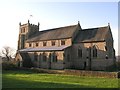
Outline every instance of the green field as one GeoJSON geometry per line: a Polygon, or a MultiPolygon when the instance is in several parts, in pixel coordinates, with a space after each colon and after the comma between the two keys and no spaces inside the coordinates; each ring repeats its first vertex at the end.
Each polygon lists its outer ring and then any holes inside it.
{"type": "Polygon", "coordinates": [[[118,88],[118,79],[106,78],[89,77],[83,76],[64,75],[59,74],[55,74],[39,73],[34,73],[30,71],[4,71],[3,73],[2,82],[3,88],[118,88]]]}

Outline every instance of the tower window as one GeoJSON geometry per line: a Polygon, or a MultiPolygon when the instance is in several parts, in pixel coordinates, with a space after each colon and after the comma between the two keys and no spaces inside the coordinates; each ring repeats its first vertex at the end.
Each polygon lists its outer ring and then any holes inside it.
{"type": "Polygon", "coordinates": [[[55,41],[51,41],[53,47],[54,45],[55,47],[55,41]]]}
{"type": "Polygon", "coordinates": [[[22,28],[21,31],[21,33],[25,33],[25,28],[22,28]]]}
{"type": "Polygon", "coordinates": [[[43,42],[43,46],[46,46],[47,42],[43,42]]]}
{"type": "Polygon", "coordinates": [[[61,40],[61,45],[65,45],[65,40],[61,40]]]}
{"type": "Polygon", "coordinates": [[[21,35],[21,49],[23,49],[25,45],[25,35],[21,35]]]}
{"type": "Polygon", "coordinates": [[[23,28],[23,34],[25,32],[25,28],[23,28]]]}

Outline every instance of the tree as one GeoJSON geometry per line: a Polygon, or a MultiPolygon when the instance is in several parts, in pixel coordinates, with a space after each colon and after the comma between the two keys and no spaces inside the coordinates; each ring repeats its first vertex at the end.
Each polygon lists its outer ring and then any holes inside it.
{"type": "Polygon", "coordinates": [[[8,62],[9,61],[13,58],[13,57],[15,54],[15,49],[12,48],[8,46],[4,46],[6,47],[3,47],[2,52],[2,56],[6,58],[8,62]]]}

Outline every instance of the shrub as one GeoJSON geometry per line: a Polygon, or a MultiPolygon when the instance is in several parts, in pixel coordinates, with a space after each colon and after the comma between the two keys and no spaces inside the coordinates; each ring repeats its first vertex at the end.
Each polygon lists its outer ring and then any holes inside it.
{"type": "Polygon", "coordinates": [[[117,71],[117,66],[116,65],[112,65],[105,68],[107,69],[104,71],[111,71],[109,72],[117,71]]]}
{"type": "Polygon", "coordinates": [[[120,72],[120,62],[117,62],[117,67],[120,72]]]}
{"type": "Polygon", "coordinates": [[[3,61],[2,64],[2,70],[10,70],[17,69],[17,66],[11,61],[3,61]]]}

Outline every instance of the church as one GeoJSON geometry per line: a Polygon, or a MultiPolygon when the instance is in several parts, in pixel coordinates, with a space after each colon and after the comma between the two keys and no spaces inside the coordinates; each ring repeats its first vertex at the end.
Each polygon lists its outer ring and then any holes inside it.
{"type": "Polygon", "coordinates": [[[19,23],[19,33],[18,44],[18,48],[15,59],[17,62],[18,66],[22,67],[26,67],[31,68],[31,67],[49,69],[69,69],[88,70],[107,70],[114,66],[115,64],[115,55],[114,42],[110,26],[110,24],[106,25],[106,26],[91,28],[86,29],[82,29],[80,23],[78,22],[77,24],[73,25],[66,26],[55,28],[50,29],[46,30],[40,30],[39,32],[39,24],[40,26],[39,22],[38,25],[33,24],[32,25],[28,19],[28,23],[24,24],[19,23]]]}

